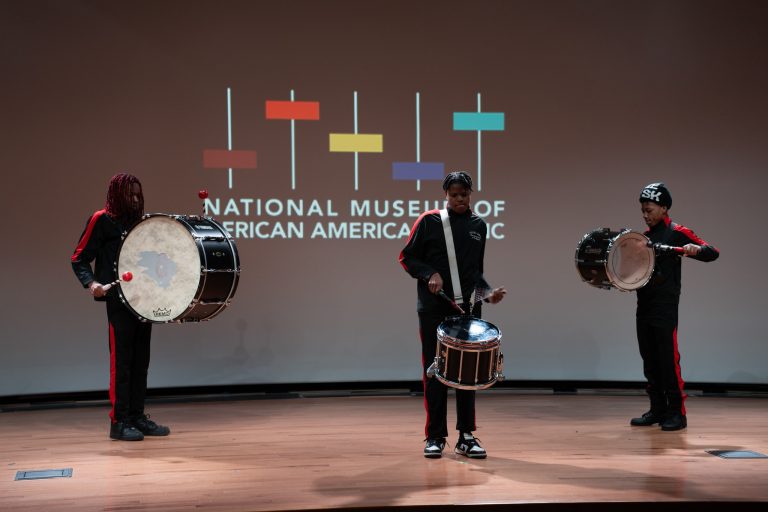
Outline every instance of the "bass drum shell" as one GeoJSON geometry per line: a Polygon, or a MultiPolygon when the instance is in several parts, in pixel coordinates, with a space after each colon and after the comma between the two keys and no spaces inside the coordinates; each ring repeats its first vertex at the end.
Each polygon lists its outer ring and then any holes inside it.
{"type": "Polygon", "coordinates": [[[624,291],[634,291],[646,285],[652,276],[655,265],[655,253],[649,245],[649,240],[644,234],[627,229],[613,231],[609,228],[599,228],[585,235],[577,246],[575,258],[577,272],[583,281],[597,288],[608,289],[614,288],[624,291]]]}
{"type": "Polygon", "coordinates": [[[203,321],[212,319],[228,306],[235,294],[239,280],[240,267],[237,249],[233,239],[223,227],[213,219],[207,217],[160,214],[148,214],[125,235],[120,247],[116,267],[118,276],[130,271],[133,275],[133,280],[121,282],[119,289],[120,298],[140,320],[157,323],[203,321]]]}

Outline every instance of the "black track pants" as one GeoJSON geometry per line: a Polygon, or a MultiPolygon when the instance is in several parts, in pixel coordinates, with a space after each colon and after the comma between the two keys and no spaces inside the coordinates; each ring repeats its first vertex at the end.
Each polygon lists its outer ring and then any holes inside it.
{"type": "Polygon", "coordinates": [[[109,322],[110,378],[109,394],[112,405],[110,416],[113,423],[125,421],[142,415],[144,411],[144,402],[147,386],[147,378],[150,354],[151,323],[142,322],[117,299],[107,299],[107,314],[109,322]]]}
{"type": "MultiPolygon", "coordinates": [[[[425,433],[427,438],[442,438],[448,436],[447,421],[447,395],[448,387],[442,383],[435,377],[430,378],[426,376],[426,369],[433,363],[435,356],[437,339],[436,332],[439,325],[445,318],[445,316],[426,313],[419,313],[419,319],[422,348],[422,354],[425,407],[427,414],[425,433]]],[[[455,389],[457,417],[456,429],[461,432],[470,432],[475,430],[475,391],[455,389]]]]}
{"type": "Polygon", "coordinates": [[[676,308],[663,316],[638,316],[636,322],[638,343],[641,356],[643,360],[643,371],[648,383],[647,391],[651,401],[651,408],[656,412],[677,412],[685,414],[684,400],[687,396],[684,392],[684,383],[681,372],[677,338],[677,311],[676,308]]]}

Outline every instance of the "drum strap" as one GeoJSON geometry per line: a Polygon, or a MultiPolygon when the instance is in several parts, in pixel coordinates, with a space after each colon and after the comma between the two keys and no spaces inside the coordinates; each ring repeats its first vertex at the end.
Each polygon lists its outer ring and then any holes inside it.
{"type": "Polygon", "coordinates": [[[459,277],[457,261],[450,223],[448,211],[447,209],[441,209],[440,212],[445,238],[450,270],[452,286],[452,293],[454,298],[457,303],[461,303],[463,301],[463,297],[461,287],[461,282],[459,277]]]}

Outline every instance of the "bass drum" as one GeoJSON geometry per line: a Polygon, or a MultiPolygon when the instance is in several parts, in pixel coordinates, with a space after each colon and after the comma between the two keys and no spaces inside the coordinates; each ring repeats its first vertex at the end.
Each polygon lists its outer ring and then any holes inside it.
{"type": "Polygon", "coordinates": [[[141,320],[158,323],[199,321],[209,320],[223,311],[230,303],[235,294],[239,279],[240,267],[238,253],[233,239],[219,223],[208,217],[159,214],[148,214],[125,235],[119,250],[117,264],[118,276],[130,271],[134,279],[122,283],[119,289],[120,298],[141,320]]]}
{"type": "Polygon", "coordinates": [[[582,280],[595,287],[605,289],[616,288],[623,291],[633,291],[646,285],[652,276],[655,264],[655,255],[647,237],[641,233],[625,229],[613,231],[608,228],[600,228],[586,234],[578,244],[575,257],[577,271],[582,280]]]}

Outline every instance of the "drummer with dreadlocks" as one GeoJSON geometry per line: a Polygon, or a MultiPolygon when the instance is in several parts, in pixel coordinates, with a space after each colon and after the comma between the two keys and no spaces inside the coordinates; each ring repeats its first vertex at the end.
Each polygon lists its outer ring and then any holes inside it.
{"type": "Polygon", "coordinates": [[[156,424],[144,412],[144,408],[150,352],[151,324],[142,322],[122,303],[114,287],[105,290],[105,284],[117,281],[116,262],[122,235],[143,217],[144,202],[141,182],[131,174],[122,173],[113,176],[109,184],[105,208],[94,212],[87,222],[71,260],[75,275],[96,301],[106,302],[107,316],[109,324],[110,379],[109,395],[112,407],[109,415],[111,420],[109,438],[126,441],[140,441],[146,436],[166,436],[171,432],[168,427],[156,424]],[[90,264],[95,261],[94,269],[90,264]]]}
{"type": "MultiPolygon", "coordinates": [[[[424,456],[428,458],[440,458],[446,443],[447,431],[447,387],[437,379],[427,377],[427,370],[435,358],[438,326],[447,318],[456,314],[450,302],[441,297],[448,290],[460,289],[465,310],[469,314],[470,296],[480,290],[481,297],[492,303],[500,302],[506,293],[504,288],[490,289],[483,277],[483,263],[488,225],[469,207],[473,180],[466,172],[452,172],[445,177],[443,184],[447,209],[446,213],[452,237],[459,283],[452,283],[448,249],[440,209],[424,212],[415,222],[406,245],[400,255],[399,260],[404,269],[417,280],[417,307],[421,340],[425,405],[427,416],[425,429],[426,441],[424,456]]],[[[486,451],[472,434],[475,429],[475,390],[456,389],[456,399],[458,440],[454,448],[455,452],[471,458],[486,458],[486,451]]],[[[480,317],[480,303],[476,302],[472,312],[476,317],[480,317]]]]}

